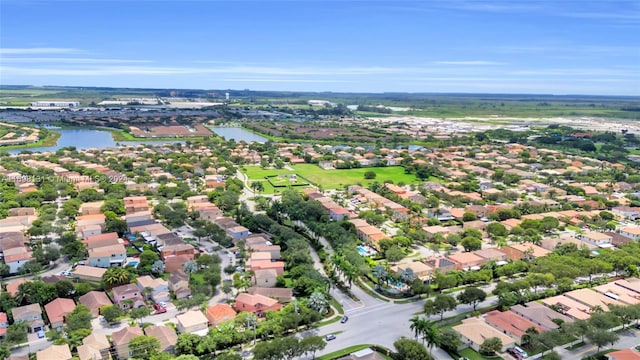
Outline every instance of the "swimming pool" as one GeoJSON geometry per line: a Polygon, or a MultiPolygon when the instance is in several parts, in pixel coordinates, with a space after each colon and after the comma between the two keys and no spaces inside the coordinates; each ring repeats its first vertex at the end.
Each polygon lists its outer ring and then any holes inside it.
{"type": "Polygon", "coordinates": [[[368,256],[369,254],[367,250],[362,246],[361,245],[357,247],[358,251],[361,256],[368,256]]]}
{"type": "Polygon", "coordinates": [[[138,263],[138,261],[131,261],[127,264],[132,266],[134,267],[137,267],[138,263]]]}

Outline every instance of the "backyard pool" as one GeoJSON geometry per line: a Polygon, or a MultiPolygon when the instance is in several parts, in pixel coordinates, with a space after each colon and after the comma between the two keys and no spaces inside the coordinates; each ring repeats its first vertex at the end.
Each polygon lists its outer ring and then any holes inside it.
{"type": "Polygon", "coordinates": [[[358,248],[358,251],[361,256],[368,256],[369,254],[367,250],[361,245],[360,245],[356,248],[358,248]]]}
{"type": "Polygon", "coordinates": [[[131,261],[126,265],[130,265],[134,267],[135,268],[137,268],[138,262],[139,261],[131,261]]]}

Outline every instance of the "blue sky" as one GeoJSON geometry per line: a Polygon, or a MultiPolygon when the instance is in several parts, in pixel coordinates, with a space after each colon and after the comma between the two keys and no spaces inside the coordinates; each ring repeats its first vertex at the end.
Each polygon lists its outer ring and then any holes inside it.
{"type": "Polygon", "coordinates": [[[240,1],[99,0],[65,1],[0,0],[0,84],[181,88],[372,92],[433,92],[640,95],[640,0],[494,1],[431,0],[427,1],[314,1],[300,0],[278,1],[240,1]]]}

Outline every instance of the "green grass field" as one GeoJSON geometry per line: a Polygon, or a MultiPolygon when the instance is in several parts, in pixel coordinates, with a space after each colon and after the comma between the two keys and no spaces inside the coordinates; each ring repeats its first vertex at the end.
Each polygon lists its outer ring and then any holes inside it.
{"type": "Polygon", "coordinates": [[[393,181],[393,183],[403,182],[407,184],[418,183],[419,181],[414,174],[405,174],[404,168],[399,166],[346,169],[325,170],[313,164],[300,164],[293,166],[297,173],[315,184],[323,187],[326,189],[337,189],[349,185],[360,184],[366,186],[374,182],[382,183],[386,181],[393,181]],[[368,171],[373,171],[377,174],[375,179],[365,179],[364,174],[368,171]]]}
{"type": "MultiPolygon", "coordinates": [[[[321,186],[326,189],[337,189],[349,185],[359,184],[366,186],[374,182],[382,183],[386,181],[392,181],[395,183],[403,182],[407,184],[418,183],[421,181],[416,178],[414,174],[404,174],[404,168],[399,166],[347,169],[324,170],[314,164],[299,164],[293,166],[294,171],[283,169],[263,169],[257,166],[246,166],[241,171],[248,176],[250,182],[263,180],[268,176],[295,173],[304,178],[312,182],[314,185],[321,186]],[[364,179],[364,173],[368,171],[373,171],[377,174],[375,179],[364,179]]],[[[268,182],[264,181],[265,189],[264,193],[270,193],[266,185],[268,182]]],[[[429,179],[436,181],[438,179],[429,179]]]]}

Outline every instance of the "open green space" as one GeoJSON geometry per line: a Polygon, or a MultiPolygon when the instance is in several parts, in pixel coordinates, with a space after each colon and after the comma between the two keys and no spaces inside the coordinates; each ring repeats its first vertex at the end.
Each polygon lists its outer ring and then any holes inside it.
{"type": "MultiPolygon", "coordinates": [[[[403,167],[398,166],[380,167],[372,167],[348,169],[344,169],[324,170],[314,164],[299,164],[293,166],[294,171],[283,169],[263,169],[257,166],[246,166],[240,170],[248,176],[249,182],[263,180],[267,177],[283,174],[297,174],[313,183],[326,189],[337,189],[349,185],[360,184],[365,187],[375,182],[381,183],[390,181],[396,184],[400,182],[407,184],[419,183],[421,181],[413,174],[406,174],[403,167]],[[369,171],[373,171],[377,176],[373,179],[365,179],[364,174],[369,171]]],[[[269,182],[264,182],[265,188],[265,193],[270,193],[265,185],[269,182]]],[[[436,178],[430,178],[429,181],[440,181],[436,178]]]]}
{"type": "Polygon", "coordinates": [[[291,175],[278,175],[274,176],[270,176],[266,179],[270,182],[273,187],[301,186],[305,186],[310,184],[306,180],[299,176],[292,177],[291,175]]]}
{"type": "Polygon", "coordinates": [[[404,168],[399,166],[381,167],[373,167],[346,169],[324,170],[314,164],[300,164],[294,166],[295,172],[317,185],[329,189],[335,189],[350,185],[359,184],[366,186],[372,183],[377,182],[382,183],[387,181],[391,181],[396,184],[402,182],[408,184],[420,182],[414,174],[405,174],[404,168]],[[369,171],[373,171],[376,175],[375,179],[365,179],[364,174],[369,171]]]}

